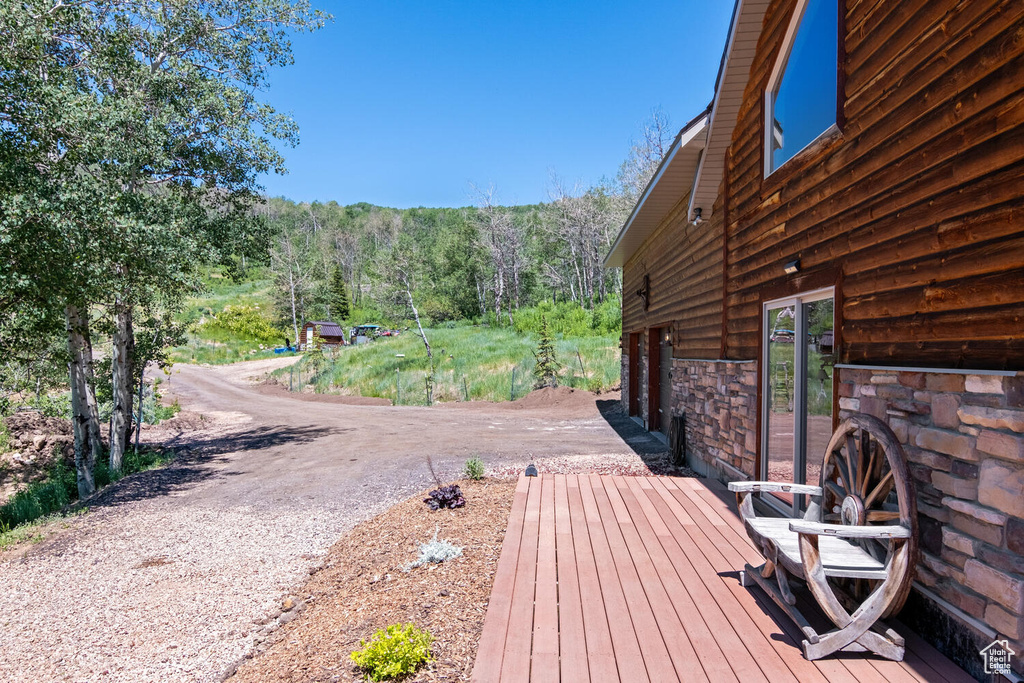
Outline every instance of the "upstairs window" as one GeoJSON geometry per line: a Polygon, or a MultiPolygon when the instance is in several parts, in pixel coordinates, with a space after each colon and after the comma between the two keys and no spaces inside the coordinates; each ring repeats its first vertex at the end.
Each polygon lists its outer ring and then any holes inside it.
{"type": "Polygon", "coordinates": [[[818,138],[835,127],[837,118],[838,26],[838,0],[798,0],[782,49],[769,81],[766,96],[765,166],[765,175],[770,174],[818,138]]]}

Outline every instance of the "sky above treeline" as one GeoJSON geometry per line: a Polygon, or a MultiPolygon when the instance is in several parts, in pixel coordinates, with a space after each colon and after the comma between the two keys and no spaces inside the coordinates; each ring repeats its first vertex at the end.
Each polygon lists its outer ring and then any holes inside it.
{"type": "Polygon", "coordinates": [[[261,178],[268,194],[303,201],[365,202],[398,208],[467,206],[476,202],[471,184],[495,187],[502,204],[525,204],[547,201],[552,172],[567,182],[590,185],[615,175],[642,123],[659,106],[677,130],[711,101],[733,4],[730,0],[655,0],[645,3],[597,1],[396,1],[316,3],[336,17],[324,30],[294,38],[295,65],[275,73],[264,100],[296,119],[302,135],[298,148],[282,148],[290,173],[261,178]]]}

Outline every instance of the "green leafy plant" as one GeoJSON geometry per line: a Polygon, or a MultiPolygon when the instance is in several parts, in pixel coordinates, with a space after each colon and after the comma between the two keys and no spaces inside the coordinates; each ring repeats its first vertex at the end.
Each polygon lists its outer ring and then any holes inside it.
{"type": "Polygon", "coordinates": [[[464,474],[468,479],[479,480],[483,479],[485,470],[483,461],[479,458],[474,457],[467,460],[464,466],[464,474]]]}
{"type": "Polygon", "coordinates": [[[431,661],[430,647],[434,639],[427,631],[418,629],[413,623],[391,625],[374,633],[370,640],[360,642],[361,649],[353,652],[351,656],[352,661],[365,671],[368,678],[374,681],[398,678],[414,673],[421,664],[431,661]]]}

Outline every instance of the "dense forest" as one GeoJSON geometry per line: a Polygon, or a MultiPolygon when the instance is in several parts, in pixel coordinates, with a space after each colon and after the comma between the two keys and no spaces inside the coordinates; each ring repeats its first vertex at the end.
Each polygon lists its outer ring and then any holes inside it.
{"type": "Polygon", "coordinates": [[[621,223],[623,198],[599,188],[541,205],[508,207],[482,202],[480,206],[461,208],[422,208],[399,210],[360,204],[341,206],[333,202],[300,204],[275,197],[260,207],[271,227],[269,265],[275,279],[277,322],[294,330],[304,319],[375,320],[396,324],[413,317],[413,309],[425,324],[489,318],[499,325],[512,325],[517,309],[535,305],[539,300],[570,301],[588,309],[619,293],[618,273],[604,270],[601,260],[621,223]],[[339,296],[339,282],[352,306],[347,311],[339,296]]]}
{"type": "MultiPolygon", "coordinates": [[[[667,117],[656,109],[633,140],[630,150],[614,177],[589,187],[569,186],[554,175],[549,182],[549,201],[535,205],[501,206],[495,188],[474,188],[477,204],[461,208],[392,209],[361,203],[343,207],[334,202],[295,203],[282,198],[268,199],[256,209],[265,222],[269,262],[275,281],[277,323],[296,331],[303,320],[372,318],[396,324],[414,317],[431,324],[459,320],[490,320],[497,325],[514,325],[516,311],[542,301],[571,302],[587,310],[621,293],[620,273],[603,268],[603,259],[622,224],[659,163],[671,139],[667,117]]],[[[234,277],[245,277],[248,264],[236,257],[228,266],[234,277]]]]}

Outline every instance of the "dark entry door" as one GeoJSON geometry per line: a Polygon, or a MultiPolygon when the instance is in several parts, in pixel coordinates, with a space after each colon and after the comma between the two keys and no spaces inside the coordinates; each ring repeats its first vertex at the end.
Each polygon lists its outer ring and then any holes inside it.
{"type": "Polygon", "coordinates": [[[632,417],[640,414],[639,385],[639,379],[640,367],[639,363],[640,343],[640,333],[631,333],[629,337],[628,360],[628,391],[629,413],[632,417]]]}

